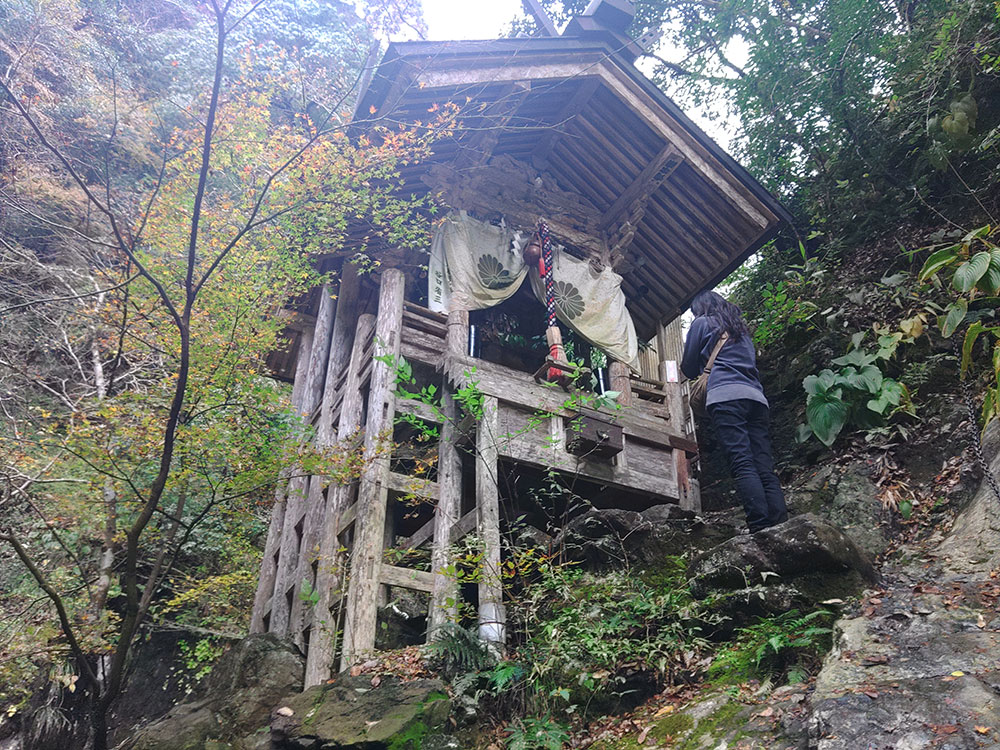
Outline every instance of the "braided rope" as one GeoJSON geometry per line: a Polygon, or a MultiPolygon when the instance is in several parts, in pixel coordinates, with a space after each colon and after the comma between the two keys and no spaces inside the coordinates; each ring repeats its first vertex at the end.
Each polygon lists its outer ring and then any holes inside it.
{"type": "Polygon", "coordinates": [[[544,278],[547,312],[547,327],[555,327],[557,323],[554,285],[552,245],[547,222],[540,220],[538,227],[539,238],[541,242],[542,260],[544,267],[544,278]]]}
{"type": "MultiPolygon", "coordinates": [[[[984,455],[978,425],[978,421],[971,384],[972,378],[963,376],[960,372],[960,383],[962,390],[962,396],[969,415],[969,421],[970,443],[984,477],[992,489],[998,500],[1000,500],[1000,486],[992,473],[984,455]]],[[[953,345],[957,361],[960,369],[963,355],[962,345],[965,336],[960,336],[956,330],[953,341],[953,345]]]]}

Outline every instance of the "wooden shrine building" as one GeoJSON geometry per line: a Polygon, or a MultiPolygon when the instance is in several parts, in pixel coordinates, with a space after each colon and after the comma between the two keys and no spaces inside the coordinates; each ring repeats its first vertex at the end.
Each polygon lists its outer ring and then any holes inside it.
{"type": "Polygon", "coordinates": [[[385,256],[376,272],[362,274],[345,262],[335,287],[318,289],[288,327],[293,344],[271,362],[278,376],[293,381],[293,404],[313,424],[312,438],[321,447],[361,441],[367,457],[359,480],[341,484],[327,476],[293,476],[277,497],[266,544],[251,629],[290,636],[307,654],[307,685],[317,684],[375,649],[379,611],[394,588],[411,589],[427,599],[427,632],[455,619],[460,598],[477,612],[481,637],[503,642],[506,628],[500,570],[511,485],[529,484],[551,469],[574,479],[574,491],[594,503],[639,509],[666,502],[699,509],[698,485],[688,470],[698,448],[677,370],[682,347],[679,318],[696,292],[717,284],[774,234],[788,216],[779,203],[632,65],[639,51],[624,32],[632,17],[624,0],[597,0],[559,36],[468,42],[392,43],[359,102],[358,112],[403,123],[425,121],[435,106],[458,101],[467,113],[453,136],[436,143],[432,159],[403,168],[404,193],[433,191],[451,212],[438,223],[429,259],[385,256]],[[599,390],[617,391],[618,408],[580,406],[569,390],[536,380],[535,372],[546,358],[546,291],[539,270],[521,258],[541,219],[551,234],[557,312],[579,357],[588,349],[599,390]],[[476,583],[460,586],[448,571],[455,543],[473,538],[484,559],[476,583]],[[435,386],[439,407],[398,394],[396,366],[405,359],[418,386],[435,386]],[[401,447],[414,424],[434,425],[440,438],[411,448],[401,447]],[[462,412],[453,395],[470,384],[482,398],[474,417],[462,412]]]}

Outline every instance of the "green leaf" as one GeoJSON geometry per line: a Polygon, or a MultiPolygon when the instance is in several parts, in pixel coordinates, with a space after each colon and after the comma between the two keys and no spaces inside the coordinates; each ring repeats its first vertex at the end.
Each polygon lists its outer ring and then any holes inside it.
{"type": "Polygon", "coordinates": [[[1000,293],[1000,249],[995,249],[990,252],[991,259],[987,270],[978,283],[978,288],[982,291],[988,294],[993,295],[1000,293]]]}
{"type": "Polygon", "coordinates": [[[972,350],[979,335],[988,329],[983,326],[981,322],[977,321],[968,327],[962,348],[961,373],[964,378],[971,365],[971,360],[972,350]]]}
{"type": "Polygon", "coordinates": [[[882,387],[883,379],[883,373],[879,368],[871,365],[861,368],[860,375],[864,383],[865,388],[872,394],[878,393],[882,387]]]}
{"type": "Polygon", "coordinates": [[[875,360],[875,356],[867,353],[859,349],[854,349],[845,355],[831,360],[831,363],[837,365],[850,365],[860,367],[871,364],[875,360]]]}
{"type": "Polygon", "coordinates": [[[956,244],[937,251],[931,254],[926,261],[919,274],[919,280],[923,281],[931,277],[948,265],[957,258],[961,245],[956,244]]]}
{"type": "Polygon", "coordinates": [[[817,375],[811,375],[806,377],[803,381],[803,386],[808,395],[813,395],[823,394],[836,386],[836,376],[830,369],[825,369],[817,375]]]}
{"type": "Polygon", "coordinates": [[[806,415],[808,423],[816,437],[825,445],[829,447],[843,428],[846,422],[848,414],[848,404],[842,400],[840,388],[810,395],[807,400],[806,415]]]}
{"type": "Polygon", "coordinates": [[[974,240],[983,238],[989,235],[991,229],[991,225],[985,225],[969,232],[963,237],[962,244],[969,244],[974,240]]]}
{"type": "Polygon", "coordinates": [[[950,304],[946,309],[946,314],[942,323],[941,322],[942,335],[946,338],[950,337],[965,319],[968,309],[968,301],[964,298],[960,298],[955,302],[950,304]]]}
{"type": "Polygon", "coordinates": [[[966,293],[973,289],[986,272],[991,264],[991,253],[982,250],[956,269],[952,282],[953,286],[961,292],[966,293]]]}

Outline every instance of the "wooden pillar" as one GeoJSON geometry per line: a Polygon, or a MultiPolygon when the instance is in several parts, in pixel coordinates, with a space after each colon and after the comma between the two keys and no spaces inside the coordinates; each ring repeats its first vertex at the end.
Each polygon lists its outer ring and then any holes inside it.
{"type": "MultiPolygon", "coordinates": [[[[343,569],[344,561],[339,540],[341,518],[353,493],[353,482],[330,486],[328,490],[327,508],[317,555],[319,564],[316,585],[317,600],[314,607],[312,633],[306,661],[305,688],[321,684],[331,676],[337,644],[337,618],[330,612],[335,603],[343,598],[343,569]]],[[[359,429],[363,405],[363,395],[361,387],[361,374],[364,367],[363,354],[372,336],[375,324],[375,315],[363,314],[358,319],[350,356],[337,430],[337,440],[349,441],[359,429]]]]}
{"type": "Polygon", "coordinates": [[[478,588],[479,597],[478,620],[480,637],[489,642],[504,644],[506,636],[506,620],[504,607],[501,571],[501,548],[499,522],[498,451],[497,445],[499,426],[497,397],[485,396],[482,403],[483,415],[478,427],[477,437],[476,487],[478,534],[483,546],[483,567],[478,588]]]}
{"type": "MultiPolygon", "coordinates": [[[[367,465],[360,480],[357,516],[350,568],[347,606],[350,618],[350,627],[345,629],[342,668],[346,668],[374,649],[377,618],[377,602],[380,571],[383,557],[389,464],[395,409],[395,370],[391,364],[375,360],[372,369],[364,443],[367,465]]],[[[382,273],[375,333],[375,356],[388,356],[392,362],[399,356],[405,281],[403,273],[398,269],[387,269],[382,273]]]]}
{"type": "MultiPolygon", "coordinates": [[[[311,390],[306,399],[322,399],[313,407],[320,409],[314,441],[315,448],[322,450],[330,447],[336,442],[336,434],[332,419],[338,376],[348,367],[357,312],[357,276],[352,264],[345,264],[345,273],[335,301],[328,284],[323,286],[314,341],[326,340],[326,346],[316,350],[310,362],[308,383],[311,390]],[[313,366],[316,356],[325,357],[321,365],[313,366]]],[[[324,519],[328,511],[324,489],[330,478],[324,475],[309,476],[303,513],[300,553],[293,579],[296,586],[302,586],[304,580],[315,588],[316,578],[314,571],[324,519]]],[[[294,643],[302,649],[305,644],[304,630],[310,614],[308,602],[300,596],[294,596],[292,603],[288,629],[294,643]]]]}
{"type": "MultiPolygon", "coordinates": [[[[289,609],[285,586],[289,575],[288,566],[293,564],[297,549],[289,551],[294,541],[294,519],[300,506],[302,483],[301,478],[293,476],[288,481],[281,484],[276,494],[276,503],[273,510],[251,620],[252,632],[273,632],[284,635],[287,628],[289,609]],[[268,621],[268,627],[263,627],[265,613],[268,621]]],[[[301,334],[291,402],[295,412],[301,415],[304,395],[307,391],[307,381],[313,338],[311,330],[304,330],[301,334]]],[[[298,469],[292,468],[290,474],[298,474],[298,469]]]]}
{"type": "Polygon", "coordinates": [[[633,396],[631,388],[630,375],[630,368],[625,364],[615,360],[609,360],[609,381],[610,390],[616,391],[620,394],[617,400],[622,406],[629,407],[633,405],[633,396]]]}
{"type": "MultiPolygon", "coordinates": [[[[684,404],[683,385],[680,381],[679,363],[684,349],[681,335],[680,318],[668,325],[660,327],[657,337],[657,345],[661,360],[659,367],[659,378],[664,381],[666,395],[665,402],[669,411],[671,432],[682,437],[688,436],[686,408],[684,404]]],[[[681,508],[697,512],[701,511],[700,493],[696,482],[691,479],[690,462],[685,451],[681,449],[673,449],[672,454],[681,508]]]]}
{"type": "MultiPolygon", "coordinates": [[[[433,638],[436,631],[444,625],[457,619],[458,584],[454,573],[446,572],[453,562],[450,552],[453,529],[461,515],[462,464],[458,446],[459,408],[453,397],[455,387],[446,374],[442,388],[442,411],[445,419],[441,429],[438,457],[439,500],[435,512],[435,522],[431,558],[431,570],[435,577],[430,600],[428,623],[428,637],[433,638]]],[[[446,356],[464,356],[467,348],[469,323],[467,311],[454,311],[449,314],[446,341],[446,356]]]]}
{"type": "Polygon", "coordinates": [[[336,305],[330,284],[324,284],[321,290],[313,336],[312,352],[309,360],[302,411],[310,417],[319,406],[328,364],[331,337],[334,321],[334,312],[336,305]]]}

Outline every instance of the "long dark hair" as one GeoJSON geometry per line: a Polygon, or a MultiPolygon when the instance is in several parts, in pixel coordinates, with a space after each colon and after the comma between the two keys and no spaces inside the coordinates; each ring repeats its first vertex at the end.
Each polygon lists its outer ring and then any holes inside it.
{"type": "Polygon", "coordinates": [[[742,312],[738,306],[730,302],[714,291],[707,290],[699,293],[692,299],[691,310],[696,317],[707,316],[714,317],[728,334],[732,341],[737,341],[750,332],[742,316],[742,312]]]}

